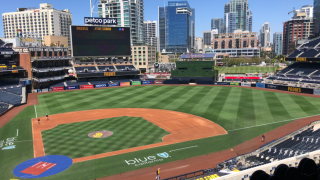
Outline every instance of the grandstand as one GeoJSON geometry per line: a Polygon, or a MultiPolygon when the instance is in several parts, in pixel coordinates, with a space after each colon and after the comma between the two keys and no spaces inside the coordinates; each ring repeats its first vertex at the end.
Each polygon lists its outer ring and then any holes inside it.
{"type": "Polygon", "coordinates": [[[286,136],[272,142],[261,148],[260,148],[253,152],[236,157],[231,160],[226,161],[218,164],[218,168],[222,169],[225,168],[229,168],[229,166],[234,165],[240,170],[244,170],[255,167],[265,164],[273,162],[282,160],[288,158],[297,156],[311,152],[320,149],[320,129],[318,125],[317,125],[320,121],[316,121],[310,125],[302,128],[286,136]],[[237,164],[232,163],[237,161],[237,163],[241,162],[242,166],[237,166],[237,164]],[[315,125],[317,128],[316,130],[315,125]]]}

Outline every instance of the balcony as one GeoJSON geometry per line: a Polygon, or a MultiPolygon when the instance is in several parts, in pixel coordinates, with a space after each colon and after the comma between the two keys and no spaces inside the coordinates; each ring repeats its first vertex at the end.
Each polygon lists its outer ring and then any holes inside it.
{"type": "Polygon", "coordinates": [[[73,65],[69,65],[67,66],[52,67],[42,68],[32,67],[32,72],[36,72],[40,73],[44,72],[48,72],[52,71],[52,72],[56,71],[60,71],[67,70],[74,67],[71,66],[73,65]]]}

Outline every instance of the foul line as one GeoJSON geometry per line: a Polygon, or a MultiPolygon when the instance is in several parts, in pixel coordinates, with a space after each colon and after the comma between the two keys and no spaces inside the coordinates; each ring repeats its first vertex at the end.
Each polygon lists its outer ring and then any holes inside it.
{"type": "Polygon", "coordinates": [[[34,104],[35,113],[37,119],[37,117],[36,106],[34,104]]]}
{"type": "Polygon", "coordinates": [[[287,120],[276,122],[270,123],[259,125],[253,126],[242,128],[231,130],[230,130],[227,132],[240,130],[247,129],[256,127],[268,125],[275,124],[283,122],[292,121],[300,119],[309,118],[310,117],[319,116],[320,114],[317,115],[311,116],[310,116],[299,118],[298,118],[287,120]]]}
{"type": "Polygon", "coordinates": [[[195,147],[199,147],[196,145],[195,146],[185,147],[187,148],[182,148],[174,150],[168,151],[171,152],[181,150],[195,147]]]}

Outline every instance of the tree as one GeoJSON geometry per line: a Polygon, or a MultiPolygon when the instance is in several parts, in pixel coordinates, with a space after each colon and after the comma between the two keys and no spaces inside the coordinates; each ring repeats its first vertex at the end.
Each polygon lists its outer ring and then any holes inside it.
{"type": "Polygon", "coordinates": [[[158,62],[159,56],[159,52],[156,52],[156,62],[158,62]]]}
{"type": "Polygon", "coordinates": [[[271,61],[273,65],[273,72],[275,72],[275,63],[279,62],[278,61],[277,59],[272,59],[271,61]]]}

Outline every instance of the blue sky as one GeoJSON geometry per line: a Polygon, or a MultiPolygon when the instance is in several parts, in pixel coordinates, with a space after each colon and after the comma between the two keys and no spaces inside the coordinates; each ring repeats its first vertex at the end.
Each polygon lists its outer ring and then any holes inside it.
{"type": "MultiPolygon", "coordinates": [[[[288,12],[293,10],[293,6],[297,9],[304,5],[313,4],[313,0],[249,0],[249,7],[253,13],[253,32],[259,32],[260,29],[263,23],[268,22],[270,23],[271,31],[272,33],[282,31],[283,26],[282,23],[291,18],[292,14],[288,16],[288,12]]],[[[90,11],[89,0],[17,0],[11,1],[5,0],[1,0],[0,13],[16,11],[18,7],[35,7],[39,8],[39,3],[51,3],[55,9],[70,9],[73,16],[73,25],[80,25],[84,24],[83,17],[90,17],[90,11]]],[[[211,24],[211,19],[216,17],[223,18],[224,4],[230,2],[230,0],[188,0],[191,7],[196,9],[196,24],[195,31],[197,37],[202,37],[202,31],[210,30],[211,24]]],[[[158,6],[164,6],[164,0],[144,0],[145,12],[145,20],[149,20],[153,21],[158,19],[158,6]]],[[[3,32],[2,18],[0,18],[0,37],[4,37],[3,32]]],[[[169,0],[165,0],[166,5],[169,0]]],[[[96,13],[94,16],[98,16],[96,13]]],[[[95,8],[96,12],[97,8],[95,8]]]]}

